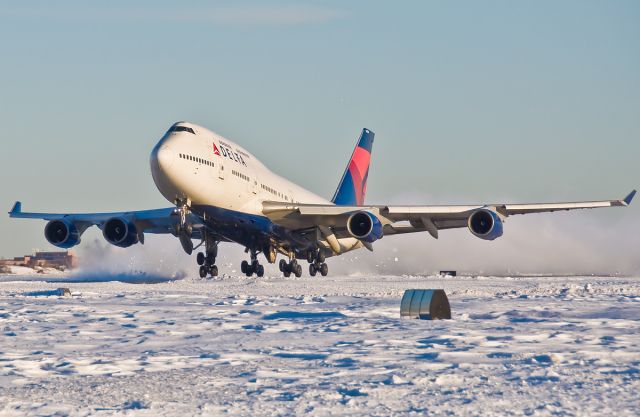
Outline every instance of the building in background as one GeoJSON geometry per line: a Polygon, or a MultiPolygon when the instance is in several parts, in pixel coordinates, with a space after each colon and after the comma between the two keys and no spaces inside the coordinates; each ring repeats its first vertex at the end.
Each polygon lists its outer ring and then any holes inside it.
{"type": "Polygon", "coordinates": [[[56,251],[54,252],[36,252],[32,255],[27,255],[20,257],[16,257],[12,259],[0,259],[0,266],[20,266],[34,268],[53,268],[63,270],[72,269],[77,266],[77,258],[72,251],[56,251]]]}

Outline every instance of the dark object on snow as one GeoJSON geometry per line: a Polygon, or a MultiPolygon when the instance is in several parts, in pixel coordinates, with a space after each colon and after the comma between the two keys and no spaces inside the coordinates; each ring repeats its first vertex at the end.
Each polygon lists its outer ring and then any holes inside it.
{"type": "Polygon", "coordinates": [[[454,270],[444,270],[439,272],[440,275],[449,276],[455,277],[457,274],[458,273],[454,270]]]}
{"type": "Polygon", "coordinates": [[[25,293],[26,296],[46,296],[44,297],[53,296],[57,296],[61,297],[66,296],[73,296],[68,288],[59,288],[54,290],[36,291],[25,293]]]}
{"type": "Polygon", "coordinates": [[[448,299],[443,289],[411,289],[406,290],[401,301],[400,313],[401,317],[415,318],[424,320],[447,319],[451,319],[451,311],[448,299]]]}

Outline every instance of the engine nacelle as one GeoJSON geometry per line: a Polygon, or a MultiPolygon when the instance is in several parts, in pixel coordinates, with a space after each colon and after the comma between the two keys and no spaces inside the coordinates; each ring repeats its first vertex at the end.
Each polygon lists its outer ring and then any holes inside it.
{"type": "Polygon", "coordinates": [[[371,243],[383,237],[383,227],[377,216],[365,211],[360,211],[351,215],[347,221],[347,228],[350,235],[360,240],[371,243]]]}
{"type": "Polygon", "coordinates": [[[485,240],[493,240],[503,235],[503,224],[498,214],[493,211],[486,209],[479,209],[470,216],[468,220],[468,226],[471,232],[476,236],[485,240]]]}
{"type": "Polygon", "coordinates": [[[77,226],[72,222],[64,220],[52,220],[47,223],[44,230],[45,237],[49,243],[57,247],[67,249],[72,247],[80,243],[81,231],[79,231],[77,226]]]}
{"type": "Polygon", "coordinates": [[[119,247],[125,248],[133,245],[139,242],[138,230],[135,224],[123,218],[114,217],[106,221],[103,226],[103,236],[109,243],[119,247]]]}

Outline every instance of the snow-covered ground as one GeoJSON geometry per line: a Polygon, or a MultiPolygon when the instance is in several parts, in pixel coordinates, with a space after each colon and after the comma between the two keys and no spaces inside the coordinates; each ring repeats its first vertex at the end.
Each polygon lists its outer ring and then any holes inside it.
{"type": "Polygon", "coordinates": [[[603,415],[612,416],[638,415],[640,401],[640,281],[636,278],[584,277],[548,277],[540,278],[355,276],[251,279],[239,276],[213,280],[171,279],[143,274],[119,275],[40,275],[0,276],[0,415],[264,415],[603,415]],[[454,319],[434,322],[398,318],[401,293],[409,288],[444,288],[449,295],[454,319]],[[70,288],[72,297],[52,296],[60,286],[70,288]]]}

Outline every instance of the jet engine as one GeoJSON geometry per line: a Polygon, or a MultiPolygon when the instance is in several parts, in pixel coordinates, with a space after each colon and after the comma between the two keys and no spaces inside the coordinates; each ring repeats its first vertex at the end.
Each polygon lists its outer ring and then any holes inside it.
{"type": "Polygon", "coordinates": [[[383,237],[383,227],[377,216],[365,211],[359,211],[350,216],[347,221],[347,228],[350,235],[360,240],[371,243],[383,237]]]}
{"type": "Polygon", "coordinates": [[[103,226],[103,237],[111,244],[124,248],[128,247],[139,242],[139,237],[137,228],[135,224],[123,218],[114,217],[106,221],[103,226]]]}
{"type": "Polygon", "coordinates": [[[68,249],[80,243],[81,232],[74,223],[64,220],[50,220],[45,227],[45,237],[49,243],[60,248],[68,249]]]}
{"type": "Polygon", "coordinates": [[[470,216],[468,220],[468,226],[470,231],[476,236],[485,240],[493,240],[503,235],[503,224],[498,214],[493,211],[486,209],[479,209],[470,216]]]}

